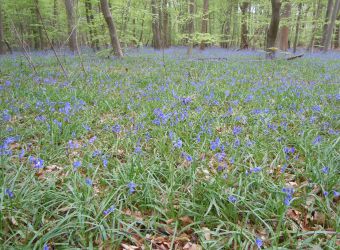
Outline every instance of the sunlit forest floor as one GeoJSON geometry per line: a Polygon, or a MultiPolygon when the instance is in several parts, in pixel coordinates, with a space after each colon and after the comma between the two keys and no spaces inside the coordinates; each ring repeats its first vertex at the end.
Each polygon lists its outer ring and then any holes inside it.
{"type": "Polygon", "coordinates": [[[51,52],[35,52],[31,54],[37,74],[31,69],[21,53],[0,58],[0,188],[0,246],[5,249],[26,247],[30,249],[191,249],[251,249],[277,247],[292,249],[336,249],[340,243],[337,238],[339,230],[339,154],[340,52],[307,54],[297,60],[287,61],[281,55],[278,60],[264,60],[263,52],[211,49],[201,52],[195,50],[191,59],[187,60],[185,47],[156,52],[150,49],[130,50],[122,61],[101,54],[83,53],[81,57],[60,53],[60,60],[67,72],[67,78],[63,73],[56,59],[51,52]]]}

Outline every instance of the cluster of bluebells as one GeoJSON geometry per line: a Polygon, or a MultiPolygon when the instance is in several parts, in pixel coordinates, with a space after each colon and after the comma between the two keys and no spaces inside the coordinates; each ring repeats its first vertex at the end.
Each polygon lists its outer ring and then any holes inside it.
{"type": "Polygon", "coordinates": [[[111,213],[115,211],[115,207],[113,204],[112,206],[108,208],[108,209],[103,211],[103,213],[105,216],[110,214],[111,213]]]}
{"type": "Polygon", "coordinates": [[[285,193],[284,204],[287,206],[289,206],[291,202],[292,198],[293,200],[294,189],[290,187],[286,187],[282,189],[282,192],[285,193]]]}
{"type": "Polygon", "coordinates": [[[29,158],[29,162],[33,167],[37,169],[41,169],[44,168],[44,160],[40,159],[42,158],[37,158],[33,156],[30,156],[29,158]]]}

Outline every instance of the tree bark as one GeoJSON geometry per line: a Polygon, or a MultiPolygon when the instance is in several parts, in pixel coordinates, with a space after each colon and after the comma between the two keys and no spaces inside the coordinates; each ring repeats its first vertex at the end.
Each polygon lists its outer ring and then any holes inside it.
{"type": "Polygon", "coordinates": [[[188,45],[187,55],[190,56],[192,55],[193,46],[193,42],[194,26],[194,17],[193,17],[195,9],[195,0],[188,0],[188,10],[189,14],[188,28],[189,40],[188,38],[189,47],[188,45]]]}
{"type": "Polygon", "coordinates": [[[162,17],[163,25],[163,45],[164,47],[168,48],[171,46],[170,35],[169,23],[170,19],[168,7],[168,0],[163,0],[162,12],[163,18],[162,17]]]}
{"type": "Polygon", "coordinates": [[[114,52],[115,55],[119,58],[123,58],[123,54],[122,51],[118,37],[117,31],[110,11],[108,1],[106,0],[100,0],[101,8],[103,15],[108,27],[110,36],[111,42],[114,52]]]}
{"type": "Polygon", "coordinates": [[[41,48],[41,51],[44,47],[44,42],[43,33],[41,25],[39,21],[39,13],[38,15],[39,2],[40,1],[36,0],[35,12],[37,23],[39,23],[39,25],[37,27],[39,36],[39,40],[38,45],[40,50],[41,48]]]}
{"type": "Polygon", "coordinates": [[[338,23],[336,27],[335,35],[334,48],[337,49],[340,47],[340,14],[339,14],[337,19],[338,23]]]}
{"type": "Polygon", "coordinates": [[[158,0],[151,0],[152,21],[153,42],[153,45],[154,49],[158,50],[161,49],[161,38],[160,25],[159,6],[158,0]]]}
{"type": "Polygon", "coordinates": [[[335,4],[334,5],[331,17],[331,21],[329,25],[328,26],[325,42],[324,49],[325,52],[327,52],[330,46],[332,36],[334,27],[335,27],[335,22],[339,11],[340,5],[340,0],[336,0],[335,4]]]}
{"type": "Polygon", "coordinates": [[[275,46],[275,41],[277,36],[280,20],[280,12],[281,4],[280,0],[271,0],[272,9],[272,13],[271,20],[267,34],[267,48],[270,48],[275,46]]]}
{"type": "Polygon", "coordinates": [[[322,45],[324,48],[326,39],[328,28],[328,23],[330,19],[331,13],[332,15],[333,3],[334,3],[333,0],[328,0],[327,8],[326,12],[325,21],[323,28],[323,33],[321,45],[322,45]]]}
{"type": "Polygon", "coordinates": [[[296,53],[297,45],[298,41],[299,31],[300,24],[302,12],[302,3],[299,3],[298,8],[298,14],[296,24],[295,35],[293,49],[293,53],[296,53]]]}
{"type": "Polygon", "coordinates": [[[4,32],[3,17],[2,8],[2,4],[0,1],[0,54],[5,54],[5,50],[4,45],[5,44],[4,40],[5,40],[4,36],[4,32]]]}
{"type": "Polygon", "coordinates": [[[95,48],[94,33],[92,27],[91,16],[91,14],[93,19],[92,11],[92,7],[91,0],[85,0],[85,11],[86,19],[89,30],[90,40],[91,47],[94,51],[96,47],[95,48]]]}
{"type": "MultiPolygon", "coordinates": [[[[208,33],[208,29],[209,13],[209,0],[204,0],[203,5],[203,13],[202,20],[201,33],[205,34],[208,33]]],[[[204,38],[201,42],[200,47],[201,50],[204,50],[207,45],[205,40],[204,38]]]]}
{"type": "Polygon", "coordinates": [[[250,3],[248,2],[242,2],[241,6],[240,7],[242,15],[241,26],[241,38],[240,49],[247,49],[249,45],[248,42],[248,37],[247,18],[247,14],[249,7],[250,3]]]}
{"type": "Polygon", "coordinates": [[[323,6],[321,0],[318,0],[318,3],[314,18],[312,26],[313,26],[311,34],[311,38],[307,48],[307,51],[313,51],[315,35],[317,28],[317,21],[319,18],[320,17],[323,6]]]}
{"type": "Polygon", "coordinates": [[[77,38],[77,30],[75,21],[75,19],[74,0],[65,0],[65,4],[67,17],[68,22],[69,40],[69,47],[72,52],[78,51],[77,38]]]}
{"type": "MultiPolygon", "coordinates": [[[[280,50],[285,51],[287,51],[289,47],[289,26],[285,23],[280,29],[280,37],[279,46],[280,50]]],[[[285,21],[287,22],[291,15],[291,5],[288,1],[284,6],[283,8],[283,12],[282,16],[281,21],[285,21]]]]}

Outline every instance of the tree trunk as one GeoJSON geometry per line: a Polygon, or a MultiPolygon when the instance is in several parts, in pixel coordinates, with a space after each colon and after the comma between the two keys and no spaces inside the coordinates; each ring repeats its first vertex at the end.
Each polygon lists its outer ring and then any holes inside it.
{"type": "Polygon", "coordinates": [[[328,22],[329,22],[333,7],[333,0],[328,0],[327,8],[326,12],[325,21],[323,28],[323,33],[321,45],[322,45],[324,48],[326,39],[328,28],[328,22]]]}
{"type": "Polygon", "coordinates": [[[107,0],[100,0],[101,8],[103,15],[108,27],[110,36],[111,42],[114,52],[115,55],[119,58],[123,58],[123,54],[121,49],[120,44],[117,33],[116,29],[109,7],[109,5],[107,0]]]}
{"type": "MultiPolygon", "coordinates": [[[[59,1],[55,0],[54,0],[53,5],[53,19],[52,24],[55,29],[58,30],[57,24],[58,26],[58,7],[57,2],[59,1]]],[[[56,44],[56,40],[53,35],[52,41],[52,45],[55,46],[56,44]]]]}
{"type": "Polygon", "coordinates": [[[167,48],[169,48],[171,45],[170,37],[169,22],[170,18],[169,17],[168,4],[168,0],[163,0],[163,8],[162,6],[163,11],[162,16],[163,14],[162,22],[163,20],[163,46],[167,48]]]}
{"type": "MultiPolygon", "coordinates": [[[[209,13],[209,0],[204,0],[203,5],[203,13],[202,20],[201,33],[205,34],[208,33],[208,29],[209,13]]],[[[207,45],[205,40],[204,38],[201,42],[200,47],[201,50],[204,50],[207,45]]]]}
{"type": "Polygon", "coordinates": [[[229,46],[229,41],[228,41],[230,37],[230,33],[231,29],[230,30],[231,20],[231,13],[232,7],[226,11],[226,20],[224,24],[222,26],[222,31],[221,29],[222,37],[223,41],[220,44],[221,47],[224,48],[228,48],[229,46]]]}
{"type": "Polygon", "coordinates": [[[314,18],[312,26],[313,26],[311,34],[311,38],[307,48],[307,51],[313,51],[315,35],[317,28],[317,22],[321,14],[321,13],[323,6],[321,0],[319,0],[318,3],[316,12],[314,18]]]}
{"type": "Polygon", "coordinates": [[[44,47],[44,43],[43,32],[42,27],[39,20],[39,15],[38,10],[39,6],[39,2],[40,1],[36,0],[35,12],[37,23],[39,23],[39,25],[37,26],[39,37],[39,49],[41,49],[41,51],[44,47]]]}
{"type": "Polygon", "coordinates": [[[240,7],[242,15],[241,26],[241,38],[240,49],[247,49],[249,45],[248,44],[248,36],[247,19],[247,14],[249,7],[249,2],[243,2],[240,7]]]}
{"type": "Polygon", "coordinates": [[[67,15],[68,22],[69,40],[69,47],[72,52],[74,52],[78,50],[77,43],[77,30],[75,22],[75,15],[74,4],[74,0],[65,0],[66,13],[67,15]]]}
{"type": "Polygon", "coordinates": [[[330,46],[332,36],[334,27],[335,27],[335,22],[339,11],[340,5],[340,0],[336,0],[335,4],[334,5],[331,17],[331,21],[329,25],[328,26],[326,38],[325,40],[324,51],[327,52],[330,46]]]}
{"type": "MultiPolygon", "coordinates": [[[[280,29],[280,37],[279,46],[280,50],[285,51],[287,51],[289,47],[289,28],[288,24],[285,23],[280,29]]],[[[283,9],[282,20],[280,21],[284,21],[287,22],[291,15],[291,5],[288,1],[284,6],[283,9]]]]}
{"type": "Polygon", "coordinates": [[[0,54],[5,54],[5,50],[4,45],[5,44],[4,39],[5,41],[4,34],[3,17],[2,12],[2,4],[0,1],[0,54]]]}
{"type": "Polygon", "coordinates": [[[94,36],[93,32],[91,19],[92,11],[92,7],[91,0],[85,0],[85,11],[86,19],[89,30],[90,40],[91,47],[94,51],[95,49],[95,45],[94,36]]]}
{"type": "Polygon", "coordinates": [[[267,48],[274,47],[276,38],[277,37],[278,29],[280,21],[280,12],[281,4],[280,0],[271,0],[272,9],[272,13],[271,20],[267,34],[267,48]]]}
{"type": "Polygon", "coordinates": [[[339,14],[337,19],[338,23],[336,27],[335,35],[334,48],[337,49],[340,47],[340,16],[339,14]]]}
{"type": "Polygon", "coordinates": [[[188,29],[189,39],[188,38],[189,47],[188,45],[187,55],[190,56],[192,55],[193,46],[193,42],[194,24],[194,18],[195,4],[195,0],[188,0],[188,12],[189,10],[188,27],[187,25],[188,29]]]}
{"type": "MultiPolygon", "coordinates": [[[[267,45],[266,46],[267,48],[271,48],[275,46],[275,41],[277,36],[280,20],[280,12],[281,4],[280,0],[271,0],[272,12],[271,20],[267,34],[267,42],[266,40],[267,45]]],[[[267,55],[270,57],[274,56],[274,53],[271,53],[267,55]]]]}
{"type": "Polygon", "coordinates": [[[153,42],[153,47],[158,50],[161,49],[161,39],[160,24],[159,7],[158,0],[151,0],[152,21],[153,42]]]}
{"type": "Polygon", "coordinates": [[[298,8],[298,15],[296,23],[295,35],[293,49],[293,53],[296,53],[296,50],[298,41],[299,31],[300,23],[302,12],[302,3],[299,3],[298,8]]]}

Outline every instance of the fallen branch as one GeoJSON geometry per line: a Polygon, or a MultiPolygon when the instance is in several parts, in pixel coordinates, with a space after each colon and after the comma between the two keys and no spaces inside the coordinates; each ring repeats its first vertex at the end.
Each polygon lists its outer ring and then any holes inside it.
{"type": "Polygon", "coordinates": [[[299,54],[301,55],[298,55],[287,58],[287,60],[293,60],[297,58],[300,58],[304,56],[304,54],[299,54]]]}

